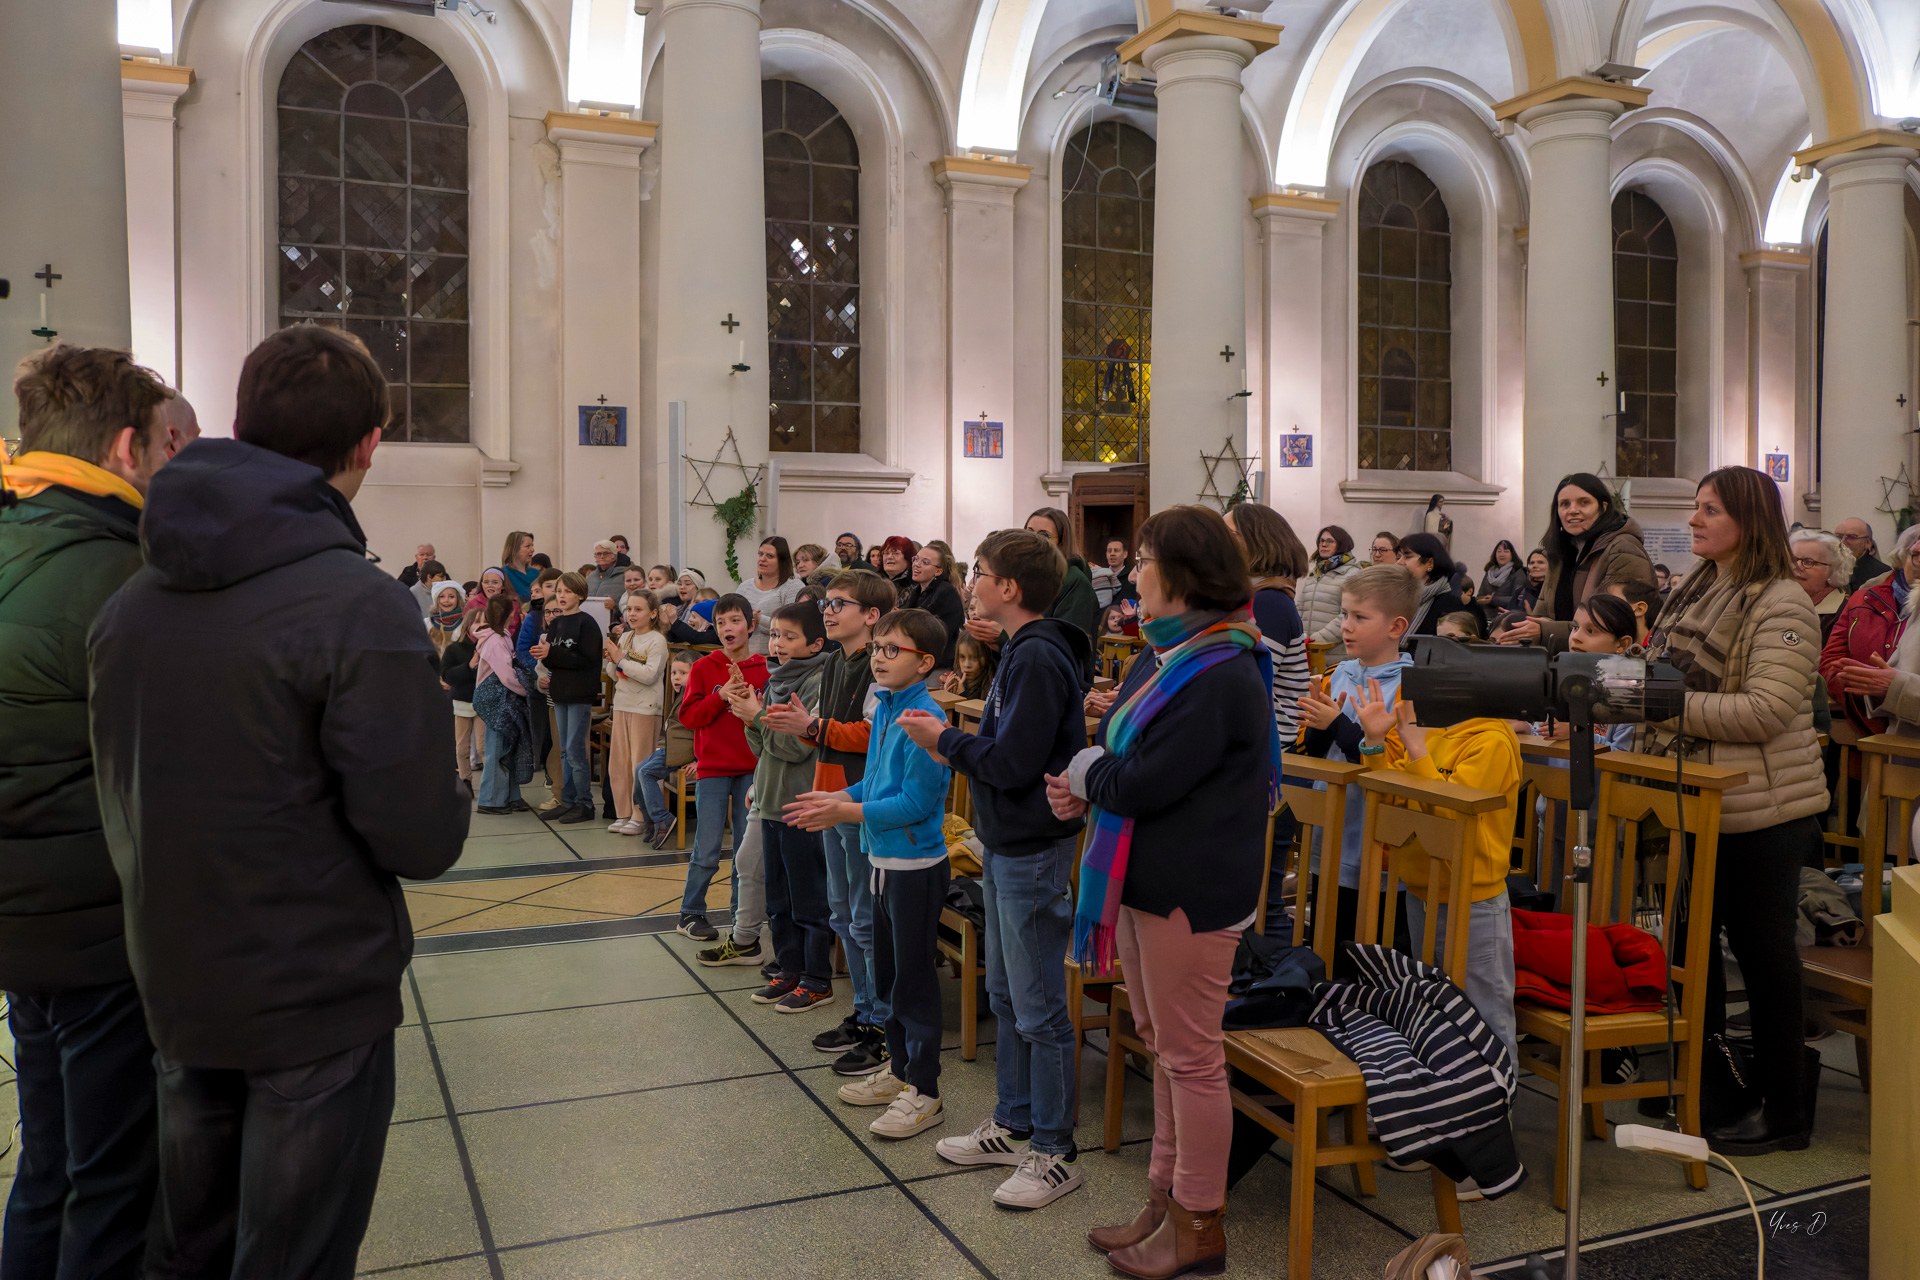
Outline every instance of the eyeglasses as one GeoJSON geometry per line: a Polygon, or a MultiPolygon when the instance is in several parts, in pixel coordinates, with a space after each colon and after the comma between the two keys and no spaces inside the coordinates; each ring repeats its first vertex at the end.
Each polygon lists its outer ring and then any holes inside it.
{"type": "Polygon", "coordinates": [[[903,654],[910,654],[918,656],[937,656],[909,646],[873,641],[868,644],[867,649],[871,655],[885,658],[890,661],[898,658],[903,654]]]}
{"type": "Polygon", "coordinates": [[[816,602],[821,613],[833,614],[845,607],[854,606],[856,602],[846,598],[825,598],[816,602]]]}
{"type": "Polygon", "coordinates": [[[1157,557],[1144,554],[1137,554],[1135,557],[1135,563],[1136,567],[1150,564],[1157,563],[1157,557]]]}
{"type": "Polygon", "coordinates": [[[1798,568],[1810,570],[1817,569],[1829,569],[1833,567],[1830,561],[1795,556],[1792,563],[1798,568]]]}
{"type": "Polygon", "coordinates": [[[1865,534],[1838,534],[1839,539],[1844,542],[1850,543],[1859,542],[1870,542],[1871,540],[1869,536],[1865,534]]]}
{"type": "Polygon", "coordinates": [[[987,571],[977,564],[971,568],[970,580],[976,581],[986,579],[1003,581],[1008,579],[1002,576],[987,571]]]}

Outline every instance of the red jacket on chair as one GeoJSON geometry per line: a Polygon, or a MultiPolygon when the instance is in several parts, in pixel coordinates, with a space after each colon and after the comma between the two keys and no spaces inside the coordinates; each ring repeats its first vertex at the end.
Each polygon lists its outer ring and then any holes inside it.
{"type": "MultiPolygon", "coordinates": [[[[1646,931],[1630,925],[1589,926],[1586,1009],[1591,1015],[1663,1009],[1666,986],[1666,957],[1658,939],[1646,931]]],[[[1516,998],[1563,1010],[1571,1007],[1573,923],[1571,915],[1527,911],[1512,909],[1516,978],[1516,998]]]]}

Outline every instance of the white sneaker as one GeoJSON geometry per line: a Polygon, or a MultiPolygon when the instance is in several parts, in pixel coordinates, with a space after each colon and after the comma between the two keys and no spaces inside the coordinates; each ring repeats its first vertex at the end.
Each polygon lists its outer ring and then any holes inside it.
{"type": "Polygon", "coordinates": [[[1027,1155],[1026,1143],[1017,1143],[1010,1137],[1010,1131],[1001,1126],[990,1116],[966,1136],[942,1138],[936,1145],[936,1152],[942,1159],[955,1164],[970,1166],[994,1164],[1012,1166],[1020,1164],[1027,1155]]]}
{"type": "Polygon", "coordinates": [[[618,819],[606,828],[610,833],[621,834],[625,834],[630,822],[626,819],[618,819]]]}
{"type": "Polygon", "coordinates": [[[636,819],[628,819],[623,824],[619,824],[619,835],[638,837],[646,833],[645,827],[636,819]]]}
{"type": "Polygon", "coordinates": [[[1004,1207],[1027,1210],[1040,1209],[1082,1185],[1083,1177],[1076,1163],[1061,1156],[1029,1150],[1019,1164],[1014,1173],[997,1188],[992,1197],[994,1202],[1004,1207]]]}
{"type": "Polygon", "coordinates": [[[913,1086],[906,1086],[898,1093],[884,1113],[868,1126],[870,1131],[879,1137],[896,1140],[912,1137],[926,1129],[945,1122],[941,1098],[922,1095],[913,1086]]]}
{"type": "Polygon", "coordinates": [[[850,1082],[840,1087],[837,1094],[842,1101],[855,1106],[888,1106],[907,1089],[905,1083],[894,1077],[889,1066],[884,1066],[872,1074],[850,1082]]]}

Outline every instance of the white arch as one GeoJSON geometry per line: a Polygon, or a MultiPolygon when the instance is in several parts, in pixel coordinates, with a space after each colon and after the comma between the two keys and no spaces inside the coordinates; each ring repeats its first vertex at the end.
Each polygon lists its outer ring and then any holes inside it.
{"type": "Polygon", "coordinates": [[[643,95],[645,19],[635,13],[630,0],[572,0],[566,92],[569,107],[582,105],[632,111],[637,110],[643,95]]]}
{"type": "Polygon", "coordinates": [[[957,148],[1011,154],[1017,152],[1027,69],[1047,0],[981,0],[968,50],[961,91],[956,136],[957,148]]]}
{"type": "MultiPolygon", "coordinates": [[[[1811,245],[1815,231],[1809,218],[1821,180],[1817,170],[1803,181],[1795,181],[1798,167],[1790,157],[1775,184],[1767,212],[1762,237],[1766,244],[1784,246],[1811,245]]],[[[1813,143],[1810,133],[1796,150],[1804,149],[1813,143]]]]}
{"type": "MultiPolygon", "coordinates": [[[[1293,83],[1273,161],[1273,180],[1278,187],[1325,188],[1333,144],[1354,77],[1369,48],[1390,20],[1408,0],[1342,0],[1316,32],[1293,83]]],[[[1507,4],[1494,2],[1490,7],[1500,24],[1507,43],[1515,85],[1524,86],[1529,82],[1523,53],[1507,4]]]]}
{"type": "Polygon", "coordinates": [[[1738,206],[1737,239],[1740,249],[1752,248],[1761,241],[1763,222],[1756,181],[1737,150],[1721,131],[1701,117],[1677,108],[1642,108],[1627,114],[1616,121],[1611,131],[1615,141],[1639,127],[1665,126],[1683,134],[1702,148],[1719,169],[1738,206]]]}

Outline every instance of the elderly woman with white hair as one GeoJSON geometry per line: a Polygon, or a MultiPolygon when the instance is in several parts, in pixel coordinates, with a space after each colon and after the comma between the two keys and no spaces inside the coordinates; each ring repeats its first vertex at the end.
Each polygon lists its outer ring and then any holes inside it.
{"type": "MultiPolygon", "coordinates": [[[[1819,669],[1835,707],[1860,734],[1880,733],[1888,730],[1888,701],[1896,677],[1896,648],[1907,629],[1912,584],[1920,575],[1920,524],[1904,530],[1896,542],[1892,570],[1864,583],[1840,610],[1821,652],[1819,669]]],[[[1920,653],[1905,670],[1920,676],[1920,653]]]]}
{"type": "Polygon", "coordinates": [[[1794,576],[1811,600],[1820,623],[1822,644],[1830,636],[1849,594],[1848,587],[1854,564],[1854,556],[1836,536],[1826,531],[1802,528],[1789,534],[1794,576]]]}

